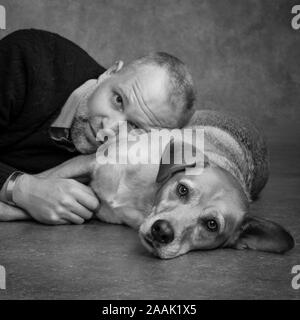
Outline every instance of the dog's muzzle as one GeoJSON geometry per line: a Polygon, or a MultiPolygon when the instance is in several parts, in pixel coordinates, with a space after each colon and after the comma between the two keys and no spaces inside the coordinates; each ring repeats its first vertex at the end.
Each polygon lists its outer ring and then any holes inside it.
{"type": "Polygon", "coordinates": [[[174,239],[174,232],[172,227],[170,223],[166,220],[159,220],[155,221],[151,228],[151,234],[153,241],[162,245],[171,243],[174,239]]]}

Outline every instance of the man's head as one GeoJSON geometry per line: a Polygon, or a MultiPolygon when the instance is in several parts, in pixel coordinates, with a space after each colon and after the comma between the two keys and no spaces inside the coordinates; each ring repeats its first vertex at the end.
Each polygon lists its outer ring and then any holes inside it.
{"type": "Polygon", "coordinates": [[[129,126],[145,129],[156,128],[175,128],[184,126],[190,119],[194,111],[194,102],[195,96],[191,76],[186,67],[179,59],[166,53],[153,53],[134,61],[126,66],[120,60],[99,77],[97,85],[79,107],[74,118],[71,129],[72,139],[77,149],[83,153],[93,153],[100,144],[96,140],[97,133],[101,130],[115,130],[120,121],[127,121],[129,126]]]}

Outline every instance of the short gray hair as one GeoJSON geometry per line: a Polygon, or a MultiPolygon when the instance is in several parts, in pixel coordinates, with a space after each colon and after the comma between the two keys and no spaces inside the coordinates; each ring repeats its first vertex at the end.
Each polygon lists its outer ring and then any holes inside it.
{"type": "Polygon", "coordinates": [[[175,109],[179,108],[181,110],[180,114],[180,118],[178,120],[178,127],[181,128],[186,125],[192,116],[195,110],[194,108],[195,96],[194,86],[193,82],[192,77],[187,67],[181,60],[174,56],[164,52],[154,52],[140,58],[134,61],[133,64],[153,64],[161,67],[165,69],[170,77],[171,85],[170,96],[169,94],[171,106],[175,109]]]}

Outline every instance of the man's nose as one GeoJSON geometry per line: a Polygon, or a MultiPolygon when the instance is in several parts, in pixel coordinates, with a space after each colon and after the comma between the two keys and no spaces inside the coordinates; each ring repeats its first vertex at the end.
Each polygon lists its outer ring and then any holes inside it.
{"type": "Polygon", "coordinates": [[[114,117],[104,117],[102,121],[103,125],[103,129],[107,130],[111,130],[115,132],[116,134],[118,131],[118,130],[120,119],[118,119],[114,117]]]}
{"type": "Polygon", "coordinates": [[[115,117],[104,117],[102,120],[103,125],[103,129],[107,130],[112,131],[116,134],[118,134],[122,132],[124,133],[125,131],[128,132],[129,127],[125,117],[123,116],[119,116],[115,117]]]}
{"type": "Polygon", "coordinates": [[[166,220],[158,220],[152,225],[151,230],[151,234],[154,240],[162,244],[167,244],[173,241],[174,239],[174,232],[172,227],[170,223],[166,220]]]}

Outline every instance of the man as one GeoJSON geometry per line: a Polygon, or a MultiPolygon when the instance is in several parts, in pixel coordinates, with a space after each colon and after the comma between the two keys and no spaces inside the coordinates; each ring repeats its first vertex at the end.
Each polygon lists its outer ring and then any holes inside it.
{"type": "Polygon", "coordinates": [[[126,66],[120,60],[107,70],[100,66],[85,52],[73,43],[53,33],[33,29],[14,32],[0,41],[0,196],[2,210],[10,210],[8,206],[12,205],[20,209],[12,210],[12,220],[22,218],[26,215],[42,223],[50,224],[81,223],[90,218],[100,203],[90,188],[75,179],[87,173],[93,156],[77,156],[81,153],[92,154],[103,141],[96,139],[99,131],[114,130],[120,121],[127,121],[130,126],[146,129],[157,127],[175,128],[184,126],[193,114],[194,91],[191,77],[183,63],[176,58],[165,53],[151,54],[137,60],[126,66]]]}

